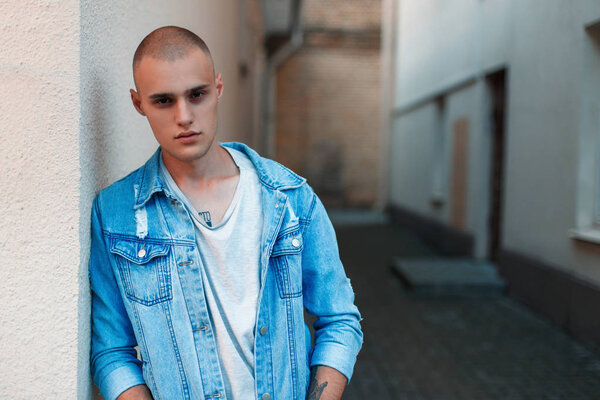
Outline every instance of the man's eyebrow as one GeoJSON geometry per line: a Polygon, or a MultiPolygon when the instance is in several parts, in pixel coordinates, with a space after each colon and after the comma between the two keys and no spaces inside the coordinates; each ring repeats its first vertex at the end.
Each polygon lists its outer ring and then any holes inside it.
{"type": "Polygon", "coordinates": [[[203,84],[198,86],[197,86],[190,89],[185,92],[188,93],[192,93],[200,90],[204,90],[208,88],[211,85],[207,84],[203,84]]]}
{"type": "MultiPolygon", "coordinates": [[[[197,86],[187,90],[184,92],[187,94],[193,93],[200,90],[205,90],[211,85],[207,84],[203,84],[198,86],[197,86]]],[[[158,94],[153,94],[149,96],[150,99],[154,99],[168,97],[174,95],[171,93],[156,93],[158,94]]]]}

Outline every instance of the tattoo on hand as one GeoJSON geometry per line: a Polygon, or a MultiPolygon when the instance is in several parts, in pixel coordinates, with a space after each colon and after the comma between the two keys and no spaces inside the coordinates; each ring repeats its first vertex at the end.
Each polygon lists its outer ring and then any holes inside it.
{"type": "Polygon", "coordinates": [[[318,368],[314,368],[311,372],[311,380],[309,388],[309,392],[306,400],[319,400],[324,390],[328,385],[327,381],[318,384],[316,377],[316,369],[318,368]]]}

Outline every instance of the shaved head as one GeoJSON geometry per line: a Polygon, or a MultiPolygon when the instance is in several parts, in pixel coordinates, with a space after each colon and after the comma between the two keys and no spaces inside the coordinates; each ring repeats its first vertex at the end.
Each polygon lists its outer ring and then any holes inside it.
{"type": "Polygon", "coordinates": [[[189,52],[195,48],[202,50],[207,56],[213,66],[213,76],[214,74],[214,64],[208,47],[204,41],[194,33],[184,28],[173,26],[167,26],[156,29],[146,36],[139,45],[134,55],[133,62],[134,81],[136,70],[143,58],[147,56],[163,60],[172,61],[185,57],[189,52]]]}

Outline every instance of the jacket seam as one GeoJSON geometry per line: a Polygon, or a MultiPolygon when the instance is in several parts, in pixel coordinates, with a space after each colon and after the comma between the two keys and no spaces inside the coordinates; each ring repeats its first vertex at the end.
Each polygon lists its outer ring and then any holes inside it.
{"type": "Polygon", "coordinates": [[[194,241],[182,239],[174,239],[170,238],[166,239],[154,238],[147,238],[141,239],[134,235],[130,235],[124,234],[114,233],[104,229],[102,229],[103,234],[109,238],[120,239],[131,241],[134,241],[142,243],[163,244],[178,246],[180,245],[185,246],[193,245],[196,243],[194,241]]]}
{"type": "Polygon", "coordinates": [[[296,399],[297,395],[298,377],[296,353],[296,348],[294,334],[294,320],[292,314],[292,299],[288,297],[285,299],[286,307],[286,311],[288,323],[288,335],[290,363],[292,380],[292,388],[293,398],[296,399]]]}
{"type": "Polygon", "coordinates": [[[314,218],[314,214],[316,207],[316,202],[317,204],[316,198],[317,198],[316,194],[312,191],[312,198],[307,215],[308,215],[308,218],[300,218],[301,224],[302,222],[303,228],[302,232],[304,235],[304,233],[312,222],[314,218]]]}
{"type": "Polygon", "coordinates": [[[146,200],[142,204],[140,204],[140,200],[144,200],[146,199],[141,199],[140,196],[142,195],[141,191],[144,186],[144,184],[147,166],[146,167],[146,163],[141,171],[141,174],[139,187],[136,193],[135,199],[135,203],[134,207],[139,204],[141,206],[141,205],[145,204],[146,200]]]}
{"type": "Polygon", "coordinates": [[[275,241],[288,234],[297,230],[299,230],[300,226],[300,224],[296,225],[292,225],[291,227],[280,230],[275,241]]]}
{"type": "MultiPolygon", "coordinates": [[[[140,357],[142,360],[142,375],[143,373],[143,363],[145,362],[150,370],[150,374],[153,376],[152,366],[147,348],[146,341],[136,304],[132,304],[132,309],[135,320],[135,322],[138,326],[138,330],[140,334],[141,343],[139,343],[136,336],[136,341],[138,345],[143,347],[140,350],[140,357]],[[146,356],[147,357],[143,357],[145,352],[146,356]]],[[[159,391],[157,387],[155,387],[155,391],[159,391]]],[[[152,394],[155,396],[158,394],[152,394]]],[[[160,398],[160,395],[157,396],[160,398]]],[[[144,383],[148,384],[147,382],[144,383]]]]}
{"type": "Polygon", "coordinates": [[[180,375],[182,388],[185,399],[189,399],[189,388],[185,371],[183,365],[179,348],[173,326],[171,318],[171,311],[169,305],[165,302],[162,307],[171,338],[174,349],[179,372],[180,375]]]}

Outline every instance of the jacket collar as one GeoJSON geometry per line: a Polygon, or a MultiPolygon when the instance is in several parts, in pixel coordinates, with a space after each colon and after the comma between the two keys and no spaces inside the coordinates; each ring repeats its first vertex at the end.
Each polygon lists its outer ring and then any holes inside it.
{"type": "Polygon", "coordinates": [[[164,190],[165,187],[159,173],[159,158],[161,153],[160,146],[146,163],[139,169],[134,185],[135,200],[134,205],[134,209],[137,209],[145,205],[154,193],[164,190]]]}
{"type": "MultiPolygon", "coordinates": [[[[284,190],[293,189],[301,186],[306,180],[280,164],[272,160],[264,158],[245,144],[236,142],[219,143],[219,144],[239,151],[247,155],[254,165],[256,169],[259,179],[263,185],[273,190],[284,190]]],[[[134,209],[137,209],[145,205],[155,192],[165,191],[166,187],[160,178],[159,169],[159,158],[161,154],[160,146],[146,163],[139,169],[138,176],[134,185],[135,197],[134,209]]]]}

